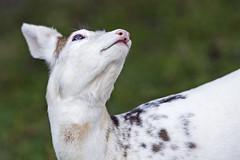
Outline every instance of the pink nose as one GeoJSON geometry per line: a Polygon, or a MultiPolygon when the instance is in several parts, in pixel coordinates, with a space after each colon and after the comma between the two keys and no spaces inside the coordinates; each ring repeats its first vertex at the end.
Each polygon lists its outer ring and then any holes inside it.
{"type": "Polygon", "coordinates": [[[130,41],[130,36],[129,32],[128,32],[124,30],[120,29],[115,33],[118,34],[120,37],[121,35],[121,40],[125,42],[126,43],[130,41]]]}

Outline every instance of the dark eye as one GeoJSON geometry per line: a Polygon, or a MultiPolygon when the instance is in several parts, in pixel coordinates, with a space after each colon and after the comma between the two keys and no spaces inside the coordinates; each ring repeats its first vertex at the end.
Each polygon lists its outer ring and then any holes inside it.
{"type": "Polygon", "coordinates": [[[72,40],[73,41],[75,41],[80,40],[85,38],[83,35],[79,34],[78,34],[74,36],[72,40]]]}

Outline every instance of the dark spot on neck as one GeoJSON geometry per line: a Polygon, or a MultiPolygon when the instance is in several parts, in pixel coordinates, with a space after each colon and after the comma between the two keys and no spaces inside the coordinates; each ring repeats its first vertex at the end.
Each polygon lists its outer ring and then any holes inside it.
{"type": "Polygon", "coordinates": [[[111,119],[114,125],[117,127],[119,126],[119,121],[117,117],[115,116],[111,116],[111,119]]]}
{"type": "Polygon", "coordinates": [[[129,145],[122,145],[122,146],[124,150],[124,152],[123,156],[126,157],[127,157],[128,153],[127,155],[127,150],[129,149],[129,145]]]}
{"type": "Polygon", "coordinates": [[[142,142],[141,147],[146,148],[147,146],[144,142],[143,144],[142,142]]]}
{"type": "Polygon", "coordinates": [[[194,143],[192,142],[188,142],[190,143],[187,143],[188,148],[192,149],[196,149],[197,147],[198,146],[194,143]]]}
{"type": "Polygon", "coordinates": [[[152,150],[153,152],[157,152],[161,151],[164,147],[164,144],[162,143],[158,143],[160,144],[153,144],[152,146],[152,150]]]}
{"type": "Polygon", "coordinates": [[[119,138],[117,143],[120,147],[120,148],[123,152],[123,156],[126,157],[127,157],[128,153],[129,152],[127,152],[130,147],[130,145],[128,144],[124,144],[124,141],[120,141],[119,138]]]}
{"type": "Polygon", "coordinates": [[[127,156],[127,152],[125,151],[123,156],[126,158],[127,156]]]}
{"type": "Polygon", "coordinates": [[[170,141],[170,137],[168,135],[167,131],[165,129],[161,129],[159,133],[159,137],[164,141],[170,141]]]}
{"type": "Polygon", "coordinates": [[[159,103],[168,103],[174,101],[178,99],[186,99],[186,96],[180,95],[172,95],[174,96],[170,96],[166,98],[159,100],[159,103]]]}
{"type": "Polygon", "coordinates": [[[139,126],[143,125],[142,124],[142,120],[140,116],[144,111],[142,109],[138,108],[135,109],[127,113],[124,117],[125,121],[129,121],[131,125],[135,124],[139,126]]]}
{"type": "Polygon", "coordinates": [[[164,98],[158,100],[145,103],[144,106],[148,108],[149,107],[157,107],[164,103],[167,103],[172,102],[179,99],[186,99],[186,96],[180,95],[174,95],[164,98]]]}

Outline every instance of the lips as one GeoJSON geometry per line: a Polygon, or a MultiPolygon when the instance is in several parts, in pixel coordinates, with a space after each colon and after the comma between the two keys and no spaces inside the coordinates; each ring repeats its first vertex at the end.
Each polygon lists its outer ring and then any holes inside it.
{"type": "Polygon", "coordinates": [[[109,47],[102,49],[101,52],[108,50],[110,48],[116,44],[121,43],[122,43],[128,47],[129,49],[128,43],[127,45],[126,41],[122,40],[119,40],[117,41],[109,46],[109,47]]]}

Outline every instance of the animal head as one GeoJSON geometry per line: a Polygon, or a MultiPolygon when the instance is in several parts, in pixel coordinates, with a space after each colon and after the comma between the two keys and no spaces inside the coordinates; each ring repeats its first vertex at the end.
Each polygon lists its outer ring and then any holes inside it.
{"type": "Polygon", "coordinates": [[[66,37],[63,36],[54,29],[43,26],[40,26],[28,24],[23,24],[22,29],[23,34],[27,42],[31,55],[35,58],[44,59],[50,67],[50,76],[48,86],[48,92],[49,96],[58,97],[62,99],[77,97],[81,99],[85,99],[88,98],[106,101],[109,97],[113,88],[113,85],[117,78],[121,70],[127,55],[131,46],[131,41],[129,37],[129,33],[127,31],[120,29],[114,30],[110,32],[100,31],[90,31],[83,29],[73,32],[70,36],[66,37]]]}

